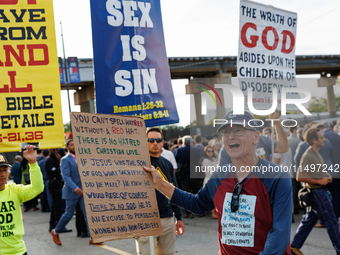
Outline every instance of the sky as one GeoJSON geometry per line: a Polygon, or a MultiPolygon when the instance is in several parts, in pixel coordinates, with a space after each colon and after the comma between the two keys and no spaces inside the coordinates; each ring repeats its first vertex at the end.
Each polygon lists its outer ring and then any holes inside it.
{"type": "MultiPolygon", "coordinates": [[[[161,0],[161,5],[166,51],[168,57],[229,56],[237,56],[238,52],[239,28],[239,0],[161,0]]],[[[340,2],[336,0],[260,0],[256,2],[298,13],[298,17],[295,55],[340,55],[340,38],[338,13],[340,9],[340,2]]],[[[66,57],[73,56],[80,58],[93,58],[90,4],[90,0],[53,0],[56,29],[57,47],[59,57],[63,56],[60,27],[60,20],[62,24],[66,57]]],[[[174,93],[177,109],[189,108],[190,96],[186,95],[184,85],[189,82],[186,80],[171,80],[174,93]]],[[[68,108],[66,92],[62,92],[63,106],[63,123],[69,122],[68,108]]],[[[184,126],[189,124],[188,119],[182,111],[179,112],[180,121],[179,125],[184,126]]],[[[71,111],[79,111],[79,106],[75,106],[71,100],[71,111]]],[[[69,96],[73,99],[72,91],[69,96]]]]}

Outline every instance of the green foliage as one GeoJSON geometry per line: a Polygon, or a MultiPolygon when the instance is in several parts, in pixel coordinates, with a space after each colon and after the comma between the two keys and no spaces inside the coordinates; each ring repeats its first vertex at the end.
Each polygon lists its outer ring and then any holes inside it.
{"type": "MultiPolygon", "coordinates": [[[[327,112],[328,110],[327,102],[327,98],[325,97],[320,98],[314,97],[313,96],[309,103],[309,108],[307,109],[311,112],[327,112]]],[[[335,98],[336,100],[336,109],[339,110],[340,110],[340,96],[339,96],[335,98]]]]}
{"type": "Polygon", "coordinates": [[[69,123],[65,123],[64,126],[64,133],[70,132],[71,130],[70,121],[69,123]]]}
{"type": "Polygon", "coordinates": [[[308,110],[311,112],[326,112],[328,109],[327,105],[327,101],[326,98],[320,98],[312,97],[311,101],[310,99],[308,110]]]}

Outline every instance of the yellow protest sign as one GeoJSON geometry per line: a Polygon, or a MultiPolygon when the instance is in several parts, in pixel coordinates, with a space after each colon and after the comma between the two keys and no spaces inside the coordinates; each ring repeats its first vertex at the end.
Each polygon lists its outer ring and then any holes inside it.
{"type": "Polygon", "coordinates": [[[57,54],[52,0],[0,0],[0,98],[0,152],[19,151],[21,142],[40,142],[40,149],[64,147],[63,125],[61,109],[60,86],[57,54]]]}

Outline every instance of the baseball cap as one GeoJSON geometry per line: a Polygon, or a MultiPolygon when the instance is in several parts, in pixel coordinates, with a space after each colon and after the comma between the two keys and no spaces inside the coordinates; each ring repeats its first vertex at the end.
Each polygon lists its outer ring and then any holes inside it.
{"type": "Polygon", "coordinates": [[[233,114],[233,111],[227,113],[224,118],[227,122],[218,128],[217,132],[222,132],[223,130],[223,129],[232,124],[233,125],[251,126],[253,128],[258,131],[258,124],[251,113],[245,111],[244,114],[236,114],[238,115],[233,114]]]}
{"type": "Polygon", "coordinates": [[[11,166],[8,162],[6,158],[5,156],[4,158],[4,156],[0,154],[0,166],[6,166],[11,167],[11,166]]]}

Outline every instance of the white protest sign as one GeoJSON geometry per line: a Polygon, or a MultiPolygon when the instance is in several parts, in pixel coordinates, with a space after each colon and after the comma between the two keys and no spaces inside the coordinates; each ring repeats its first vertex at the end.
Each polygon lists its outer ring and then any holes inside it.
{"type": "MultiPolygon", "coordinates": [[[[270,109],[274,100],[276,95],[275,90],[277,89],[277,108],[281,109],[281,94],[282,88],[296,88],[295,53],[297,20],[297,14],[295,13],[269,6],[245,0],[241,0],[240,5],[240,28],[239,47],[237,63],[237,73],[239,80],[239,85],[245,96],[245,104],[248,105],[248,100],[252,100],[253,106],[257,109],[270,109]],[[248,93],[250,89],[252,93],[252,98],[249,98],[248,93]]],[[[289,93],[285,96],[290,99],[296,98],[300,98],[299,93],[289,93]]],[[[293,110],[298,109],[294,107],[289,109],[293,110]]]]}

